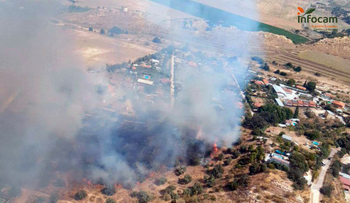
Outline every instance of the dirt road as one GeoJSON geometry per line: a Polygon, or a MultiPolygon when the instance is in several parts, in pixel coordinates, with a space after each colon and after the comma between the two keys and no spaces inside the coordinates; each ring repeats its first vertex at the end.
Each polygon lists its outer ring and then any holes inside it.
{"type": "MultiPolygon", "coordinates": [[[[323,185],[326,173],[331,163],[331,160],[326,159],[322,162],[326,164],[325,165],[321,167],[321,171],[319,175],[317,180],[312,183],[311,188],[310,199],[310,203],[319,203],[320,201],[320,189],[323,185]]],[[[332,159],[335,154],[338,150],[334,148],[332,148],[329,156],[332,159]]]]}

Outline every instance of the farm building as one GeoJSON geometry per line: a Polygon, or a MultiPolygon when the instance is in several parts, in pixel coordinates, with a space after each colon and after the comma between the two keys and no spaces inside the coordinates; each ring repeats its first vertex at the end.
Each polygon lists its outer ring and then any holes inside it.
{"type": "Polygon", "coordinates": [[[283,102],[279,99],[277,98],[275,99],[278,105],[282,107],[284,106],[283,102]]]}
{"type": "Polygon", "coordinates": [[[285,97],[287,94],[283,88],[277,85],[272,85],[273,88],[279,97],[285,97]]]}
{"type": "Polygon", "coordinates": [[[282,134],[282,139],[287,140],[285,141],[290,141],[291,142],[292,141],[292,137],[288,136],[284,134],[283,136],[282,134]]]}
{"type": "Polygon", "coordinates": [[[275,156],[272,157],[267,161],[272,162],[276,162],[286,166],[289,167],[289,161],[284,160],[279,158],[275,156]]]}

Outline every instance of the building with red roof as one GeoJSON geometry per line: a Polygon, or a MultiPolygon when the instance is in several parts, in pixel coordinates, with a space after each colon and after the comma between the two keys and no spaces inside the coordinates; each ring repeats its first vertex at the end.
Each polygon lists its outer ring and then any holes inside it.
{"type": "Polygon", "coordinates": [[[325,95],[326,97],[335,99],[336,97],[336,96],[330,93],[325,93],[325,95]]]}
{"type": "Polygon", "coordinates": [[[266,79],[264,79],[262,80],[265,85],[268,85],[269,83],[270,82],[266,79]]]}
{"type": "Polygon", "coordinates": [[[342,186],[345,186],[345,188],[349,188],[350,186],[350,180],[341,176],[339,176],[339,178],[340,182],[344,185],[342,186]]]}
{"type": "Polygon", "coordinates": [[[261,81],[255,81],[254,83],[258,85],[263,85],[265,84],[261,81]]]}
{"type": "Polygon", "coordinates": [[[332,103],[335,107],[340,108],[344,108],[345,107],[345,103],[340,101],[333,101],[332,103]]]}
{"type": "Polygon", "coordinates": [[[306,91],[306,88],[302,86],[297,85],[296,88],[301,90],[306,91]]]}

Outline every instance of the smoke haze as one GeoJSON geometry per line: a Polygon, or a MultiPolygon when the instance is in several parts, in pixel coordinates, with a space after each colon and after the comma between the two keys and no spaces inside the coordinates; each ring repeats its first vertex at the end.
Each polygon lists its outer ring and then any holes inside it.
{"type": "MultiPolygon", "coordinates": [[[[170,108],[155,104],[150,104],[137,100],[135,94],[124,90],[120,90],[132,102],[135,113],[132,124],[125,122],[126,118],[118,113],[105,113],[98,110],[101,101],[109,98],[108,93],[98,93],[92,79],[88,77],[81,62],[77,56],[71,54],[74,49],[74,41],[66,37],[61,29],[50,24],[50,17],[60,13],[62,6],[54,1],[22,1],[0,2],[0,105],[0,182],[16,186],[31,185],[38,187],[44,187],[52,179],[56,177],[55,171],[73,171],[75,180],[86,178],[111,184],[118,182],[134,183],[143,180],[150,171],[156,170],[163,166],[172,167],[176,160],[189,165],[199,157],[203,158],[207,147],[215,142],[220,146],[231,144],[239,138],[240,120],[243,114],[243,109],[239,107],[239,91],[227,91],[233,72],[245,69],[247,67],[238,61],[235,65],[236,70],[227,71],[222,63],[219,69],[191,71],[177,66],[177,80],[181,82],[182,88],[177,94],[174,107],[170,108]],[[213,102],[218,100],[225,109],[218,112],[214,107],[213,102]],[[86,117],[86,112],[93,112],[96,117],[86,117]]],[[[217,47],[214,42],[211,52],[228,54],[236,51],[244,60],[249,58],[248,50],[244,49],[240,43],[217,47]]],[[[183,38],[188,42],[200,42],[197,37],[185,35],[181,30],[173,30],[170,25],[167,39],[183,38]]],[[[236,40],[242,41],[253,41],[242,32],[236,40]]],[[[99,78],[99,83],[107,84],[107,78],[99,78]]],[[[202,54],[203,63],[209,56],[202,54]]],[[[243,89],[245,84],[240,84],[243,89]]]]}

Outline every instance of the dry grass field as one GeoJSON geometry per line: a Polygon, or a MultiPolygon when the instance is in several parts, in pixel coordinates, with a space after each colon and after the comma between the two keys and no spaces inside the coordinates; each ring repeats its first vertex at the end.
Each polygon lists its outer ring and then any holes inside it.
{"type": "Polygon", "coordinates": [[[103,66],[107,64],[111,64],[120,63],[130,60],[134,60],[145,55],[150,54],[156,52],[156,47],[152,46],[148,46],[140,45],[144,42],[131,39],[125,40],[118,38],[114,38],[98,34],[100,33],[93,33],[83,30],[71,30],[67,31],[76,39],[76,48],[75,52],[80,55],[87,66],[103,66]]]}

